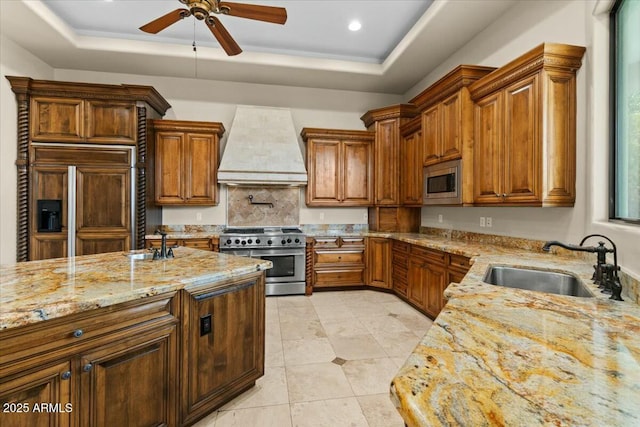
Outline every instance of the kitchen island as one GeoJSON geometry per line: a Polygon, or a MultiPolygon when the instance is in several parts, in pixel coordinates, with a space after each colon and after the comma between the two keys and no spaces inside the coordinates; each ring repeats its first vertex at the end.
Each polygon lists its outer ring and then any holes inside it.
{"type": "Polygon", "coordinates": [[[31,425],[189,425],[253,385],[264,372],[264,275],[271,262],[178,247],[172,259],[153,261],[144,253],[112,253],[20,263],[0,267],[0,401],[7,410],[0,412],[0,424],[31,425]],[[52,411],[40,411],[43,405],[52,411]]]}
{"type": "Polygon", "coordinates": [[[473,266],[461,282],[449,285],[445,292],[448,302],[432,326],[392,381],[391,398],[408,426],[551,425],[640,426],[640,307],[629,298],[625,302],[611,301],[589,281],[593,269],[585,261],[514,249],[502,250],[492,245],[465,244],[445,239],[416,236],[409,241],[424,241],[429,247],[442,247],[473,258],[473,266]],[[485,271],[491,265],[506,265],[570,273],[589,286],[594,298],[583,298],[558,295],[491,285],[483,282],[485,271]]]}

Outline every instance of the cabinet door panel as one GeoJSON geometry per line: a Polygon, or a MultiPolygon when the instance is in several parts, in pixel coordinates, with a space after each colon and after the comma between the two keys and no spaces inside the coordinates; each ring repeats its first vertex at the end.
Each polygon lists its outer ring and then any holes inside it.
{"type": "Polygon", "coordinates": [[[442,101],[440,109],[441,121],[442,128],[441,143],[440,161],[450,160],[460,158],[462,153],[462,142],[461,138],[462,120],[462,104],[460,94],[457,93],[442,101]]]}
{"type": "Polygon", "coordinates": [[[81,99],[61,98],[33,97],[31,105],[32,112],[31,117],[31,139],[35,141],[62,142],[81,142],[84,138],[84,124],[82,107],[84,102],[81,99]]]}
{"type": "Polygon", "coordinates": [[[187,134],[187,147],[185,159],[186,170],[185,170],[187,178],[185,184],[185,189],[184,193],[187,203],[194,204],[214,204],[217,202],[216,173],[217,157],[216,146],[213,135],[195,134],[187,134]]]}
{"type": "Polygon", "coordinates": [[[366,142],[343,141],[343,158],[342,173],[344,177],[342,199],[344,203],[353,206],[357,205],[366,206],[373,204],[372,166],[373,162],[373,151],[370,143],[366,142]]]}
{"type": "Polygon", "coordinates": [[[182,191],[183,185],[182,173],[183,167],[183,154],[184,134],[177,132],[158,132],[156,135],[156,149],[155,198],[156,202],[160,204],[165,203],[182,203],[183,199],[182,191]]]}
{"type": "Polygon", "coordinates": [[[444,298],[443,294],[446,287],[445,281],[446,279],[446,273],[445,268],[437,265],[429,264],[425,272],[426,278],[426,306],[425,308],[427,313],[434,318],[437,317],[444,305],[444,298]]]}
{"type": "Polygon", "coordinates": [[[503,100],[501,92],[488,96],[478,101],[475,108],[474,175],[474,203],[501,203],[503,167],[502,154],[502,146],[503,100]]]}
{"type": "Polygon", "coordinates": [[[81,357],[82,370],[81,393],[84,405],[81,409],[82,425],[103,426],[127,426],[176,425],[176,414],[177,378],[175,369],[177,345],[175,325],[169,325],[143,334],[139,337],[120,341],[115,344],[101,347],[81,357]]]}
{"type": "Polygon", "coordinates": [[[423,179],[422,140],[422,132],[418,131],[404,137],[401,148],[400,172],[401,186],[400,184],[401,202],[404,205],[422,205],[423,179]]]}
{"type": "Polygon", "coordinates": [[[440,130],[438,105],[435,105],[422,113],[423,154],[423,161],[424,165],[433,164],[439,162],[440,142],[440,130]]]}
{"type": "Polygon", "coordinates": [[[505,149],[505,171],[504,192],[507,196],[504,201],[509,202],[534,202],[539,199],[540,191],[541,149],[539,134],[541,127],[540,122],[538,101],[538,76],[536,75],[515,84],[505,90],[505,133],[504,137],[505,149]]]}
{"type": "Polygon", "coordinates": [[[130,144],[132,145],[136,143],[137,115],[135,103],[117,102],[111,102],[91,100],[86,102],[86,113],[88,126],[87,131],[87,141],[92,142],[114,143],[121,144],[130,144]]]}
{"type": "Polygon", "coordinates": [[[60,427],[66,427],[71,425],[72,415],[75,409],[72,405],[71,396],[71,378],[67,378],[63,373],[71,374],[71,364],[68,360],[48,367],[39,367],[32,372],[22,374],[15,379],[0,383],[0,402],[1,408],[5,408],[5,404],[12,403],[19,404],[21,408],[28,408],[27,412],[0,411],[0,424],[4,427],[49,427],[53,426],[60,427]],[[57,412],[35,411],[35,405],[41,405],[45,403],[59,404],[57,412]]]}
{"type": "Polygon", "coordinates": [[[38,233],[31,236],[30,243],[30,260],[40,260],[66,257],[68,256],[67,243],[67,235],[66,231],[61,233],[38,233]]]}
{"type": "Polygon", "coordinates": [[[131,249],[130,240],[130,236],[127,234],[111,233],[78,233],[76,239],[76,255],[89,255],[112,252],[119,252],[128,251],[131,249]]]}
{"type": "Polygon", "coordinates": [[[31,228],[30,235],[29,260],[37,260],[65,257],[67,256],[67,205],[68,183],[68,170],[66,166],[34,166],[31,173],[32,185],[30,219],[31,228]],[[37,200],[61,200],[61,211],[59,220],[62,228],[61,232],[38,232],[38,217],[37,200]]]}
{"type": "Polygon", "coordinates": [[[375,201],[376,205],[395,205],[399,204],[398,183],[399,131],[397,122],[399,120],[394,118],[380,121],[376,123],[375,152],[375,176],[379,178],[375,180],[375,201]]]}
{"type": "Polygon", "coordinates": [[[427,292],[428,276],[426,263],[422,261],[411,259],[409,263],[408,278],[408,299],[420,309],[425,310],[427,303],[427,292]]]}
{"type": "Polygon", "coordinates": [[[307,187],[306,202],[308,205],[319,204],[336,204],[340,199],[341,195],[339,189],[339,184],[341,179],[340,158],[340,142],[333,140],[310,140],[307,147],[308,153],[308,172],[310,180],[307,187]]]}
{"type": "Polygon", "coordinates": [[[391,288],[391,241],[384,238],[368,238],[368,263],[367,267],[368,271],[368,284],[372,286],[387,289],[391,288]]]}
{"type": "Polygon", "coordinates": [[[113,232],[128,233],[130,229],[131,183],[131,172],[129,168],[99,168],[77,167],[77,232],[113,232]]]}

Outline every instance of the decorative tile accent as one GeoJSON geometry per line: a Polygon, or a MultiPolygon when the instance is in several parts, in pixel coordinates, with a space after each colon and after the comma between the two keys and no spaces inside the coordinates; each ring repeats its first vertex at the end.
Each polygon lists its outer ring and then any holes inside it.
{"type": "Polygon", "coordinates": [[[300,192],[299,187],[257,186],[253,187],[247,186],[229,186],[227,195],[228,199],[227,216],[229,226],[297,226],[299,222],[300,192]],[[270,203],[273,205],[263,204],[250,204],[249,195],[253,196],[253,203],[270,203]]]}
{"type": "Polygon", "coordinates": [[[344,365],[346,362],[346,360],[342,358],[338,357],[337,357],[331,362],[333,363],[340,366],[344,365]]]}

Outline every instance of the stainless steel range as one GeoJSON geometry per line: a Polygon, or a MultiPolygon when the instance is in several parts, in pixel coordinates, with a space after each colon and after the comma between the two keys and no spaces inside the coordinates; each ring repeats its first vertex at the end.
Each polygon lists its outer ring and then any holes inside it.
{"type": "Polygon", "coordinates": [[[299,228],[291,227],[269,227],[259,228],[227,228],[220,236],[220,252],[235,255],[262,259],[272,261],[274,267],[266,271],[266,295],[280,295],[305,294],[305,251],[306,239],[304,233],[299,228]]]}

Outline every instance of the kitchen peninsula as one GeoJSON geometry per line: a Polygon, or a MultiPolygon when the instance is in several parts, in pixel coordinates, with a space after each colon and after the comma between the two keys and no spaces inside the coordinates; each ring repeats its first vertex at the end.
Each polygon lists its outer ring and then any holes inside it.
{"type": "Polygon", "coordinates": [[[175,258],[153,261],[147,252],[122,252],[19,263],[0,267],[0,402],[10,404],[0,415],[0,424],[23,425],[47,424],[66,425],[188,425],[253,385],[264,372],[264,277],[272,262],[226,255],[182,247],[174,249],[175,258]],[[32,409],[42,403],[61,410],[35,413],[32,409]]]}

